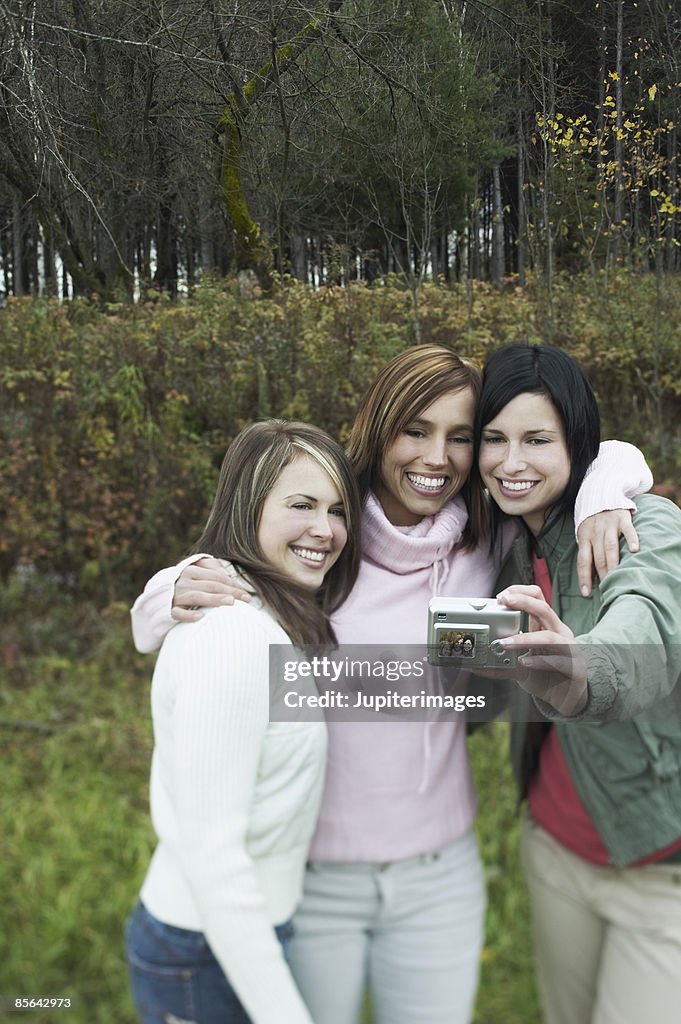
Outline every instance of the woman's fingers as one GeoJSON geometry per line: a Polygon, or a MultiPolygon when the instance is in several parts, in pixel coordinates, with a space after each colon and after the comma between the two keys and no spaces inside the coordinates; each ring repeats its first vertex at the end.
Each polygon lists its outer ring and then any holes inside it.
{"type": "Polygon", "coordinates": [[[528,651],[519,657],[517,681],[522,688],[550,705],[561,714],[571,717],[584,709],[588,699],[587,669],[580,646],[575,643],[566,643],[566,637],[551,631],[539,631],[519,636],[528,651]]]}
{"type": "Polygon", "coordinates": [[[202,616],[195,611],[199,608],[220,606],[233,604],[235,600],[250,601],[250,595],[233,579],[216,559],[204,558],[199,562],[187,566],[180,575],[175,585],[171,615],[178,621],[195,621],[202,616]]]}
{"type": "Polygon", "coordinates": [[[552,649],[555,647],[570,649],[570,645],[566,643],[566,636],[549,629],[540,629],[510,637],[499,641],[504,648],[525,648],[530,650],[547,647],[551,649],[551,653],[557,653],[552,649]]]}
{"type": "Polygon", "coordinates": [[[631,514],[624,510],[620,510],[623,516],[621,527],[621,533],[627,542],[629,550],[632,554],[637,553],[640,547],[639,537],[633,523],[631,514]]]}
{"type": "Polygon", "coordinates": [[[581,523],[577,533],[579,548],[577,564],[578,575],[581,593],[586,596],[590,595],[594,567],[600,580],[604,579],[608,572],[617,567],[620,560],[620,538],[625,537],[630,552],[634,553],[639,550],[639,542],[637,533],[633,525],[631,513],[628,509],[613,509],[590,516],[581,523]]]}
{"type": "Polygon", "coordinates": [[[178,622],[193,622],[197,621],[203,617],[203,612],[197,609],[185,608],[177,606],[171,607],[171,618],[178,622]]]}
{"type": "Polygon", "coordinates": [[[496,599],[503,603],[525,596],[535,598],[544,601],[543,594],[540,587],[536,585],[531,585],[513,584],[498,594],[496,599]]]}
{"type": "MultiPolygon", "coordinates": [[[[572,631],[563,623],[555,612],[545,600],[539,587],[533,586],[514,586],[508,588],[498,596],[498,600],[507,606],[527,613],[530,617],[530,627],[532,631],[543,630],[553,631],[565,638],[573,636],[572,631]]],[[[516,643],[508,646],[523,646],[524,633],[515,638],[516,643]]],[[[504,641],[505,646],[509,641],[504,641]]]]}

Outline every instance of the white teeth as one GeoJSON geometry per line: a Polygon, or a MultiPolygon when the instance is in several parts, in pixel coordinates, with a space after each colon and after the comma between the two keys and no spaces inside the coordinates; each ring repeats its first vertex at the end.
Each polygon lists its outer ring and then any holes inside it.
{"type": "Polygon", "coordinates": [[[426,489],[436,491],[442,489],[446,481],[446,477],[431,478],[412,473],[407,473],[407,476],[410,481],[417,486],[426,489]]]}
{"type": "Polygon", "coordinates": [[[537,481],[513,481],[501,480],[501,484],[505,489],[513,491],[526,491],[532,488],[537,481]]]}
{"type": "Polygon", "coordinates": [[[292,548],[290,549],[299,557],[316,562],[322,562],[326,556],[327,552],[309,549],[299,548],[292,548]]]}

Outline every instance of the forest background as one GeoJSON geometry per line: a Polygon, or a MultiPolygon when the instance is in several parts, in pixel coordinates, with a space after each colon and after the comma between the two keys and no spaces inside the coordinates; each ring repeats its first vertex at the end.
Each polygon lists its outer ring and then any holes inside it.
{"type": "MultiPolygon", "coordinates": [[[[0,994],[76,996],[64,1021],[132,1024],[120,935],[154,842],[147,819],[148,683],[153,661],[132,651],[127,606],[152,571],[182,555],[203,524],[226,444],[250,420],[276,414],[306,418],[345,439],[361,393],[380,365],[407,345],[435,341],[477,360],[508,340],[546,341],[563,346],[581,361],[597,390],[606,435],[634,441],[646,452],[660,491],[679,502],[681,458],[681,201],[677,126],[681,101],[681,13],[674,2],[418,0],[243,1],[0,0],[0,744],[2,748],[0,994]]],[[[517,865],[517,821],[501,725],[474,736],[472,752],[481,805],[479,830],[491,895],[476,1024],[532,1024],[537,1018],[524,891],[517,865]]],[[[37,1011],[32,1021],[62,1019],[37,1011]]]]}

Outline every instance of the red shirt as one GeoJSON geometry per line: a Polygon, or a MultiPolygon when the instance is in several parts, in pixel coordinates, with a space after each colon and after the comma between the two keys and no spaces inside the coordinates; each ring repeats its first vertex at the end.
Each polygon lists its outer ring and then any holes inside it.
{"type": "MultiPolygon", "coordinates": [[[[555,729],[551,727],[541,749],[538,769],[530,782],[528,793],[528,806],[535,821],[563,846],[590,863],[606,867],[610,862],[608,851],[592,822],[576,790],[555,729]]],[[[546,561],[533,555],[533,567],[535,583],[539,586],[547,602],[551,604],[551,582],[546,561]]],[[[671,844],[635,862],[639,866],[663,860],[671,854],[681,849],[681,838],[671,844]]]]}

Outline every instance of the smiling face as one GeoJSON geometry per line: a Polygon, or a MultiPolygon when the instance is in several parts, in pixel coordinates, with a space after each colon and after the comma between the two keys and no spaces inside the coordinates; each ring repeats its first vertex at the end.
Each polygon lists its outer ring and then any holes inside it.
{"type": "Polygon", "coordinates": [[[475,397],[471,388],[446,393],[418,414],[386,449],[381,462],[380,477],[374,489],[388,520],[395,526],[413,526],[426,516],[433,515],[450,499],[459,492],[469,476],[473,457],[473,428],[475,412],[475,397]]]}
{"type": "Polygon", "coordinates": [[[479,466],[481,475],[491,497],[507,515],[521,516],[534,535],[539,533],[551,508],[561,496],[569,482],[571,465],[562,422],[552,402],[543,394],[522,393],[508,403],[495,418],[483,427],[480,448],[479,466]]]}
{"type": "Polygon", "coordinates": [[[339,491],[327,472],[309,455],[301,455],[283,469],[263,504],[257,532],[257,540],[266,561],[295,582],[314,590],[320,587],[326,574],[338,559],[347,540],[345,512],[339,491]]]}

